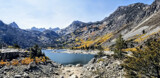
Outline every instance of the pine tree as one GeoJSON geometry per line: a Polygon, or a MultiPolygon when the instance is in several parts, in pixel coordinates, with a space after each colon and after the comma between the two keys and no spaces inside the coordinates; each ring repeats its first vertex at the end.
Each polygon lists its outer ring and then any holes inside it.
{"type": "Polygon", "coordinates": [[[125,45],[125,41],[122,37],[122,35],[121,35],[117,38],[114,51],[114,56],[120,59],[122,59],[124,55],[123,54],[122,48],[123,50],[126,46],[125,45]]]}
{"type": "Polygon", "coordinates": [[[160,78],[160,40],[154,40],[150,42],[147,45],[147,46],[142,49],[138,49],[138,51],[137,52],[133,52],[133,55],[129,56],[128,56],[126,60],[124,60],[124,64],[123,65],[125,68],[126,74],[127,72],[126,76],[130,78],[132,78],[139,77],[139,78],[143,77],[156,78],[160,78]]]}
{"type": "Polygon", "coordinates": [[[40,46],[36,45],[31,48],[30,49],[31,53],[30,51],[30,57],[33,58],[43,56],[43,54],[41,50],[42,49],[38,47],[40,46]]]}
{"type": "Polygon", "coordinates": [[[21,47],[19,45],[15,44],[12,46],[16,49],[19,49],[21,47]]]}
{"type": "Polygon", "coordinates": [[[97,55],[99,56],[97,57],[101,57],[104,56],[104,48],[102,46],[98,46],[97,48],[99,51],[97,55]]]}

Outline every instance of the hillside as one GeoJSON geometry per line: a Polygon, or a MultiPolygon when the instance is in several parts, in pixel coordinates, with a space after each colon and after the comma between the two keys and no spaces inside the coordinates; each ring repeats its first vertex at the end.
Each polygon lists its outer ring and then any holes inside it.
{"type": "Polygon", "coordinates": [[[150,38],[155,34],[159,32],[159,25],[160,27],[159,18],[160,18],[159,14],[160,4],[160,0],[156,0],[150,5],[149,5],[141,3],[137,3],[126,6],[121,6],[114,12],[108,17],[107,17],[100,21],[90,23],[86,23],[78,21],[73,22],[73,23],[64,29],[62,29],[59,33],[59,35],[61,35],[63,40],[66,40],[64,41],[65,43],[63,44],[67,46],[65,47],[81,48],[86,47],[97,46],[101,45],[106,49],[111,46],[115,43],[115,39],[121,34],[122,34],[124,39],[130,42],[128,44],[128,48],[136,47],[137,46],[142,45],[144,41],[150,38]],[[133,43],[133,46],[129,45],[131,43],[133,43]]]}

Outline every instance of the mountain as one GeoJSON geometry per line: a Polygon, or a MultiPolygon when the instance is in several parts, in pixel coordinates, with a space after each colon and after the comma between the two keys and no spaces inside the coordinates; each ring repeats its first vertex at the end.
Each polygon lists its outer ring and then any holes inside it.
{"type": "Polygon", "coordinates": [[[55,31],[56,32],[60,30],[61,29],[57,27],[55,28],[48,28],[50,29],[41,28],[31,27],[33,28],[29,29],[30,30],[44,32],[42,31],[48,30],[55,31]]]}
{"type": "Polygon", "coordinates": [[[160,29],[160,25],[159,21],[160,17],[160,0],[156,0],[150,5],[141,3],[137,3],[126,6],[121,6],[109,16],[100,21],[88,23],[81,22],[79,21],[75,21],[67,27],[63,29],[59,30],[61,31],[57,33],[60,35],[61,35],[63,40],[64,40],[66,47],[82,48],[83,47],[99,46],[100,45],[106,48],[107,48],[115,44],[115,41],[117,37],[121,34],[122,34],[124,39],[127,41],[128,41],[128,48],[138,47],[139,46],[145,43],[145,41],[152,37],[154,36],[152,35],[158,34],[160,29]]]}
{"type": "Polygon", "coordinates": [[[85,23],[84,23],[80,21],[73,21],[72,24],[71,24],[67,27],[66,28],[59,31],[58,33],[61,35],[66,35],[71,33],[78,29],[82,28],[83,26],[84,28],[85,23]]]}
{"type": "Polygon", "coordinates": [[[58,27],[54,28],[50,28],[47,30],[51,30],[56,32],[60,30],[60,28],[58,27]]]}
{"type": "Polygon", "coordinates": [[[38,31],[42,32],[46,30],[45,28],[40,28],[32,27],[31,30],[38,31]]]}
{"type": "Polygon", "coordinates": [[[8,25],[14,28],[19,28],[19,26],[14,22],[13,22],[8,25]]]}
{"type": "Polygon", "coordinates": [[[57,40],[59,37],[59,35],[53,31],[48,30],[42,31],[44,32],[36,31],[31,31],[25,30],[18,28],[17,29],[18,25],[16,23],[12,23],[8,25],[3,23],[4,22],[0,21],[0,44],[4,44],[11,45],[17,44],[21,46],[23,48],[30,47],[36,44],[38,44],[38,45],[43,47],[52,46],[57,46],[58,42],[57,40]]]}

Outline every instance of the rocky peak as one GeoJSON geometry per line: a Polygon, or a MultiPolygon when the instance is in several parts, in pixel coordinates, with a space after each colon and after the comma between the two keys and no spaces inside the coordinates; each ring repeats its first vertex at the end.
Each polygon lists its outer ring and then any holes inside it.
{"type": "Polygon", "coordinates": [[[151,4],[154,5],[160,5],[160,0],[156,0],[151,4]]]}
{"type": "Polygon", "coordinates": [[[125,10],[129,10],[134,8],[135,9],[140,9],[145,7],[149,5],[142,3],[135,3],[127,6],[121,6],[116,10],[118,11],[125,10]]]}
{"type": "Polygon", "coordinates": [[[73,21],[71,25],[69,26],[82,26],[82,24],[85,24],[83,22],[79,21],[73,21]]]}
{"type": "Polygon", "coordinates": [[[38,31],[42,32],[46,30],[45,28],[40,28],[32,27],[31,30],[38,31]]]}
{"type": "Polygon", "coordinates": [[[0,26],[3,26],[4,25],[3,21],[0,20],[0,26]]]}
{"type": "Polygon", "coordinates": [[[60,28],[59,27],[53,28],[50,27],[48,30],[51,30],[56,32],[60,30],[60,28]]]}
{"type": "Polygon", "coordinates": [[[19,28],[19,26],[14,22],[13,22],[8,25],[14,28],[19,28]]]}
{"type": "Polygon", "coordinates": [[[155,3],[160,4],[160,0],[155,0],[155,3]]]}

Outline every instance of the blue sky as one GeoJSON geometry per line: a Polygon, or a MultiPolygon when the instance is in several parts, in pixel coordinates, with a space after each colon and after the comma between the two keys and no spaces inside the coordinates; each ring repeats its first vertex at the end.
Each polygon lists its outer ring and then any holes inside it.
{"type": "Polygon", "coordinates": [[[34,26],[40,28],[47,28],[52,27],[52,28],[56,27],[65,28],[75,20],[79,20],[85,22],[90,22],[99,21],[103,19],[115,11],[118,7],[119,6],[123,6],[134,3],[138,2],[147,3],[145,4],[150,4],[155,0],[0,0],[0,20],[1,20],[8,24],[14,21],[18,24],[20,28],[26,29],[30,28],[34,26]]]}

